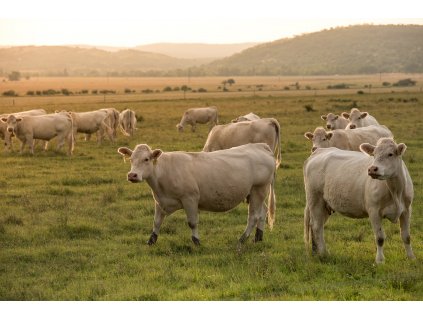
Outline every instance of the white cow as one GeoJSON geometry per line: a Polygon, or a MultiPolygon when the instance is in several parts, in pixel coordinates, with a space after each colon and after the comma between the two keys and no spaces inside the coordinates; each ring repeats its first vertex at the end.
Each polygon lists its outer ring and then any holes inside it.
{"type": "Polygon", "coordinates": [[[279,167],[281,160],[280,130],[280,126],[277,120],[273,118],[265,118],[252,121],[245,121],[237,123],[231,123],[224,125],[217,125],[210,131],[208,137],[202,151],[210,152],[225,149],[250,143],[266,143],[273,150],[277,167],[279,167]]]}
{"type": "Polygon", "coordinates": [[[106,123],[109,117],[109,113],[105,110],[95,110],[97,111],[79,112],[69,112],[73,120],[74,137],[78,133],[90,134],[97,133],[97,140],[100,145],[101,143],[105,132],[111,141],[113,141],[113,129],[106,123]]]}
{"type": "Polygon", "coordinates": [[[244,121],[251,121],[256,120],[261,118],[257,115],[251,112],[247,114],[242,116],[237,117],[237,118],[232,120],[232,124],[233,123],[244,121]]]}
{"type": "Polygon", "coordinates": [[[184,130],[184,126],[188,124],[191,125],[192,132],[195,132],[197,123],[201,124],[205,124],[210,123],[210,130],[214,126],[218,124],[218,114],[216,106],[209,106],[211,107],[197,108],[192,108],[187,110],[182,117],[181,121],[176,126],[179,132],[181,132],[184,130]]]}
{"type": "Polygon", "coordinates": [[[303,135],[308,139],[312,141],[312,153],[318,148],[323,148],[334,147],[345,150],[360,151],[359,147],[361,144],[366,142],[375,144],[381,137],[393,137],[392,133],[386,126],[382,125],[377,126],[374,125],[355,129],[344,130],[340,129],[328,131],[321,127],[317,127],[313,133],[307,132],[303,135]]]}
{"type": "Polygon", "coordinates": [[[44,115],[34,116],[18,117],[11,115],[1,118],[2,121],[7,123],[7,130],[13,135],[15,135],[22,143],[20,149],[22,153],[26,143],[30,149],[31,154],[34,154],[34,139],[38,139],[48,141],[57,136],[57,150],[61,149],[66,141],[68,144],[68,155],[72,155],[74,146],[73,127],[73,121],[70,115],[66,113],[56,113],[44,115]]]}
{"type": "Polygon", "coordinates": [[[349,123],[345,129],[352,129],[373,125],[379,125],[378,121],[372,116],[367,112],[363,112],[359,111],[360,110],[356,108],[352,108],[350,114],[345,112],[341,113],[343,117],[349,120],[349,123]]]}
{"type": "MultiPolygon", "coordinates": [[[[120,114],[118,110],[114,108],[102,108],[104,109],[100,109],[100,111],[106,111],[108,115],[104,121],[106,125],[111,128],[109,128],[112,132],[111,137],[112,135],[112,142],[117,136],[117,131],[119,124],[119,116],[120,114]]],[[[104,133],[107,133],[110,139],[110,137],[109,132],[105,128],[102,132],[101,141],[104,137],[104,133]]],[[[86,133],[85,136],[85,140],[87,141],[91,139],[91,133],[86,133]]],[[[97,141],[98,139],[98,134],[97,136],[97,141]]]]}
{"type": "Polygon", "coordinates": [[[402,157],[406,149],[405,143],[397,144],[390,138],[381,138],[375,146],[365,143],[360,146],[362,152],[345,151],[336,148],[318,149],[305,161],[303,169],[306,198],[306,205],[304,213],[304,237],[307,245],[311,238],[312,246],[312,252],[321,255],[326,253],[324,237],[324,225],[331,213],[335,211],[352,218],[369,218],[373,229],[377,246],[376,263],[384,262],[383,246],[385,237],[382,227],[382,219],[386,218],[395,223],[400,220],[401,235],[408,258],[415,258],[410,243],[410,226],[411,206],[413,199],[413,184],[402,157]]]}
{"type": "MultiPolygon", "coordinates": [[[[0,120],[0,138],[4,140],[6,149],[10,150],[14,150],[11,148],[13,147],[10,133],[7,130],[7,123],[3,121],[0,120]]],[[[0,119],[2,117],[6,117],[10,115],[13,115],[17,117],[32,116],[47,114],[47,112],[43,109],[33,109],[35,110],[31,110],[14,113],[4,114],[0,115],[0,119]]]]}
{"type": "Polygon", "coordinates": [[[137,120],[135,112],[129,109],[126,109],[120,113],[119,118],[119,125],[124,135],[128,136],[132,136],[137,128],[136,129],[137,120]]]}
{"type": "Polygon", "coordinates": [[[223,212],[234,208],[247,197],[249,198],[249,210],[247,227],[239,240],[240,245],[248,238],[255,226],[256,228],[255,241],[262,241],[266,215],[265,198],[268,191],[268,223],[271,229],[274,223],[275,205],[274,181],[275,171],[275,162],[270,149],[266,144],[250,144],[224,150],[209,153],[203,152],[196,153],[184,152],[163,152],[159,149],[153,150],[146,144],[137,145],[134,151],[125,147],[118,148],[118,152],[125,157],[130,157],[131,163],[131,170],[127,176],[128,181],[135,183],[145,180],[152,190],[155,203],[155,211],[153,231],[148,242],[149,246],[156,242],[164,217],[180,209],[185,209],[189,226],[192,230],[192,240],[196,245],[200,245],[198,230],[198,209],[216,212],[223,212]]]}
{"type": "Polygon", "coordinates": [[[321,118],[322,120],[326,121],[326,128],[330,130],[343,129],[345,129],[349,123],[349,121],[345,118],[342,116],[336,115],[332,113],[328,113],[327,115],[322,115],[321,118]]]}

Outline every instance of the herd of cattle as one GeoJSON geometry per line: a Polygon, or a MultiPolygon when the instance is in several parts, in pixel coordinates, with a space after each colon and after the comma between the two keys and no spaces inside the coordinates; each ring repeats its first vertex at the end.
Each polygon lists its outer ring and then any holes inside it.
{"type": "MultiPolygon", "coordinates": [[[[198,209],[216,212],[228,211],[246,199],[248,205],[248,219],[246,228],[239,240],[239,248],[256,228],[254,242],[262,241],[266,218],[270,229],[274,225],[276,205],[274,188],[277,170],[281,162],[280,122],[273,118],[262,118],[252,113],[234,119],[231,123],[219,125],[217,107],[189,108],[183,115],[177,128],[181,133],[187,124],[194,132],[197,124],[211,124],[209,133],[202,152],[164,152],[159,149],[151,149],[147,144],[138,144],[134,150],[122,146],[117,151],[125,158],[130,158],[131,170],[127,176],[128,181],[136,183],[145,180],[152,190],[155,203],[153,231],[148,241],[150,245],[156,243],[161,225],[165,216],[183,208],[186,212],[188,224],[192,231],[192,240],[196,245],[200,244],[198,229],[198,209]]],[[[312,252],[321,255],[326,254],[324,235],[324,224],[335,211],[352,218],[369,218],[374,232],[377,249],[376,264],[384,261],[383,247],[385,236],[382,226],[382,219],[386,218],[393,222],[400,222],[401,235],[408,258],[414,258],[410,241],[410,222],[413,186],[409,173],[402,158],[406,148],[404,143],[396,144],[391,131],[366,112],[353,108],[350,112],[337,115],[330,113],[321,117],[326,123],[327,131],[322,127],[316,128],[313,133],[307,132],[303,135],[312,142],[311,154],[304,164],[303,168],[306,202],[304,213],[304,239],[308,245],[311,241],[312,252]]],[[[68,143],[68,154],[72,155],[76,133],[85,133],[87,139],[95,133],[100,144],[105,134],[113,141],[119,127],[126,136],[133,135],[136,128],[136,117],[134,112],[128,109],[120,113],[114,107],[94,111],[77,113],[64,111],[48,114],[42,109],[18,113],[0,115],[0,135],[5,141],[6,148],[12,148],[12,136],[16,136],[21,142],[21,152],[26,144],[33,154],[35,140],[48,141],[57,136],[57,149],[68,143]]]]}

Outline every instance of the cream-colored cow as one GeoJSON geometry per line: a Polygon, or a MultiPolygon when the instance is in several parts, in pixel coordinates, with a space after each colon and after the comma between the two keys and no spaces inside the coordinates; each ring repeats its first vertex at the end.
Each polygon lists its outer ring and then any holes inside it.
{"type": "Polygon", "coordinates": [[[381,138],[374,147],[366,142],[359,147],[363,152],[346,151],[335,148],[318,149],[305,161],[303,169],[306,198],[306,205],[304,213],[304,237],[307,245],[311,239],[313,253],[324,255],[326,251],[324,236],[324,225],[331,213],[335,211],[345,216],[353,218],[369,218],[374,232],[377,247],[376,264],[384,261],[383,247],[385,236],[382,227],[382,219],[386,218],[395,224],[399,219],[402,239],[408,258],[415,258],[410,243],[410,228],[411,206],[413,199],[413,184],[402,157],[406,149],[405,144],[397,144],[390,138],[381,138]]]}
{"type": "Polygon", "coordinates": [[[273,118],[265,118],[252,121],[244,121],[236,123],[231,123],[224,125],[216,125],[210,132],[203,148],[203,151],[209,152],[224,149],[228,149],[237,146],[250,143],[266,143],[273,150],[277,167],[279,167],[281,160],[280,130],[280,126],[277,120],[273,118]]]}
{"type": "Polygon", "coordinates": [[[66,113],[56,113],[52,114],[33,116],[17,117],[13,115],[9,115],[8,117],[2,117],[1,120],[7,123],[7,130],[13,135],[14,135],[22,142],[21,147],[21,151],[22,153],[26,144],[30,149],[31,154],[34,154],[34,139],[49,141],[57,136],[57,150],[60,150],[66,141],[68,144],[68,155],[72,154],[74,146],[73,127],[73,121],[70,115],[66,113]]]}
{"type": "Polygon", "coordinates": [[[188,152],[163,152],[159,149],[153,150],[146,144],[137,145],[134,150],[124,147],[119,148],[118,152],[125,157],[130,157],[131,163],[131,170],[127,176],[128,181],[135,183],[145,180],[152,190],[155,203],[155,211],[153,231],[148,241],[150,245],[156,242],[163,219],[177,210],[182,209],[186,211],[188,224],[192,231],[192,240],[196,245],[200,244],[198,229],[198,209],[216,212],[223,212],[234,208],[247,197],[249,198],[249,213],[247,226],[239,241],[241,245],[248,237],[256,226],[255,242],[262,240],[266,216],[265,198],[267,194],[269,199],[267,214],[269,227],[273,226],[275,211],[275,195],[274,191],[275,161],[268,145],[261,143],[259,144],[249,144],[221,151],[192,153],[188,152]]]}
{"type": "Polygon", "coordinates": [[[386,126],[380,125],[377,126],[374,125],[370,126],[354,129],[344,129],[346,130],[339,129],[331,131],[327,131],[321,127],[317,127],[314,133],[308,132],[303,135],[308,139],[312,141],[312,152],[319,148],[323,148],[334,147],[345,150],[360,151],[359,147],[361,144],[366,142],[375,144],[381,137],[393,137],[392,133],[386,126]]]}
{"type": "Polygon", "coordinates": [[[372,125],[379,125],[378,121],[372,116],[367,112],[361,112],[360,110],[356,108],[352,108],[350,113],[343,112],[342,115],[344,118],[348,119],[349,123],[345,129],[352,129],[369,126],[372,125]]]}
{"type": "Polygon", "coordinates": [[[196,124],[205,124],[210,123],[210,130],[214,126],[218,124],[218,114],[216,106],[209,106],[211,107],[197,108],[192,108],[187,110],[182,117],[181,121],[176,126],[179,132],[183,132],[185,124],[191,125],[192,132],[195,132],[196,128],[196,124]]]}
{"type": "MultiPolygon", "coordinates": [[[[7,123],[3,121],[0,120],[0,138],[4,140],[5,142],[5,149],[12,150],[13,150],[12,140],[10,134],[7,130],[7,123]]],[[[10,115],[13,115],[17,117],[32,116],[42,115],[48,113],[43,109],[33,109],[35,110],[31,110],[14,113],[4,114],[0,115],[0,119],[2,117],[6,117],[10,115]]]]}
{"type": "Polygon", "coordinates": [[[251,121],[256,120],[261,118],[257,115],[251,112],[247,114],[246,115],[240,116],[235,119],[232,120],[232,123],[240,122],[245,121],[251,121]]]}
{"type": "Polygon", "coordinates": [[[345,129],[349,123],[349,121],[345,118],[342,116],[336,115],[332,113],[328,113],[327,115],[322,115],[321,118],[322,120],[326,121],[326,128],[330,130],[343,129],[345,129]]]}
{"type": "Polygon", "coordinates": [[[109,117],[109,113],[105,110],[95,110],[97,111],[79,112],[69,112],[73,120],[74,136],[78,133],[90,134],[97,133],[97,143],[101,144],[104,134],[106,133],[111,141],[113,141],[113,129],[106,123],[109,117]]]}
{"type": "Polygon", "coordinates": [[[129,109],[126,109],[120,113],[119,118],[119,125],[124,135],[129,136],[133,136],[134,132],[137,128],[136,129],[137,120],[135,112],[129,109]]]}

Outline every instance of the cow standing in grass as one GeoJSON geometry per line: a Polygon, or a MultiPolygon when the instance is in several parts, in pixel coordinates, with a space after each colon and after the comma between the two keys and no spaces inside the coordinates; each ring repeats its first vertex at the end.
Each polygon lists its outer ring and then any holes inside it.
{"type": "Polygon", "coordinates": [[[381,138],[375,146],[365,143],[360,146],[361,152],[346,151],[335,148],[318,149],[305,161],[303,169],[306,198],[306,205],[304,213],[304,237],[307,244],[311,238],[313,252],[323,256],[326,252],[324,237],[324,225],[331,213],[335,211],[352,218],[369,218],[372,226],[377,247],[376,263],[382,263],[384,259],[383,248],[385,236],[382,226],[382,219],[386,218],[392,222],[400,221],[401,235],[408,258],[415,258],[410,243],[410,228],[411,206],[414,194],[412,181],[407,168],[401,157],[406,149],[405,144],[397,144],[390,138],[381,138]]]}
{"type": "Polygon", "coordinates": [[[216,212],[223,212],[234,208],[247,197],[249,198],[248,217],[247,227],[239,240],[240,244],[246,241],[255,226],[256,228],[255,241],[262,241],[266,215],[265,198],[267,194],[269,202],[267,212],[269,227],[273,226],[275,210],[275,194],[274,189],[275,161],[268,145],[262,144],[250,144],[224,150],[209,153],[205,152],[194,153],[190,152],[163,152],[159,149],[153,150],[146,144],[137,145],[134,150],[124,147],[119,148],[118,152],[125,157],[129,157],[131,161],[131,170],[127,175],[128,181],[135,183],[145,180],[152,190],[155,203],[155,211],[153,231],[148,241],[149,245],[154,244],[157,239],[161,225],[165,217],[180,209],[186,210],[188,224],[192,231],[192,240],[196,245],[200,244],[198,231],[199,209],[216,212]]]}
{"type": "Polygon", "coordinates": [[[210,123],[210,130],[214,126],[218,124],[218,114],[216,106],[209,106],[211,107],[197,108],[192,108],[187,110],[182,117],[180,123],[176,126],[179,132],[183,132],[185,124],[191,125],[191,132],[195,132],[196,128],[196,124],[205,124],[210,123]]]}

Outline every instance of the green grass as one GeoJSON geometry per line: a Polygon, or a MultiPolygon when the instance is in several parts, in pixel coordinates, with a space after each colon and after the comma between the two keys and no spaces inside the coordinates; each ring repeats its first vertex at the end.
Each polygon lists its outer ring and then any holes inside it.
{"type": "MultiPolygon", "coordinates": [[[[230,97],[184,100],[159,100],[106,104],[122,110],[128,106],[144,117],[135,136],[130,138],[120,135],[116,143],[106,142],[100,146],[94,140],[85,143],[79,135],[72,159],[62,153],[36,151],[35,155],[1,152],[0,160],[0,300],[326,300],[423,300],[423,219],[422,212],[423,140],[421,136],[423,97],[421,93],[384,94],[334,96],[250,97],[230,97]],[[282,153],[283,166],[279,169],[276,183],[277,199],[276,223],[273,231],[265,230],[263,243],[253,244],[250,239],[239,253],[236,248],[237,242],[246,225],[247,207],[244,203],[228,213],[201,212],[199,228],[202,247],[192,245],[184,211],[179,211],[165,219],[156,246],[147,246],[146,242],[152,230],[154,207],[152,196],[147,184],[130,184],[125,179],[130,167],[116,151],[119,146],[133,147],[140,142],[165,151],[181,150],[200,151],[207,137],[207,127],[199,126],[196,133],[186,132],[178,135],[175,126],[186,108],[216,104],[221,123],[227,123],[233,118],[252,111],[263,117],[275,117],[281,123],[282,153]],[[374,266],[375,245],[369,221],[348,219],[335,213],[326,224],[325,235],[330,255],[322,259],[311,257],[303,242],[303,211],[305,203],[302,168],[312,145],[303,137],[304,133],[324,124],[320,117],[321,113],[349,111],[354,100],[359,108],[368,111],[393,131],[397,141],[406,143],[408,147],[404,158],[413,180],[415,188],[411,232],[416,261],[407,260],[397,225],[384,220],[383,224],[387,237],[385,245],[386,264],[374,266]],[[316,112],[306,112],[303,105],[312,105],[316,112]]],[[[77,111],[104,108],[104,104],[85,104],[71,106],[77,111]]],[[[45,109],[52,111],[67,105],[47,104],[45,109]]]]}

